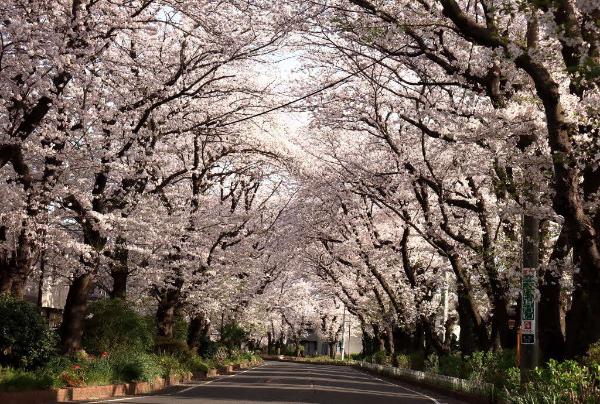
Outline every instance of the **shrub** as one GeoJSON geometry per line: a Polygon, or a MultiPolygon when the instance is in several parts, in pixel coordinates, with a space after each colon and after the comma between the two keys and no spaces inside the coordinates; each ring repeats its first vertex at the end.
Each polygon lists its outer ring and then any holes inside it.
{"type": "Polygon", "coordinates": [[[183,375],[189,371],[179,360],[178,358],[172,355],[167,354],[163,354],[158,356],[158,362],[162,370],[162,377],[167,378],[171,376],[183,375]]]}
{"type": "MultiPolygon", "coordinates": [[[[223,326],[223,330],[222,328],[221,343],[231,349],[234,348],[240,348],[242,344],[247,338],[247,333],[238,324],[234,323],[230,323],[223,326]]],[[[294,350],[292,347],[292,355],[294,354],[294,350]]]]}
{"type": "Polygon", "coordinates": [[[349,356],[351,361],[352,360],[357,361],[364,360],[365,360],[365,357],[363,353],[351,353],[349,356]]]}
{"type": "Polygon", "coordinates": [[[410,353],[409,358],[410,356],[411,369],[420,371],[424,370],[425,366],[425,353],[422,351],[417,351],[410,353]]]}
{"type": "Polygon", "coordinates": [[[459,353],[452,353],[452,354],[440,356],[439,359],[439,373],[448,376],[460,378],[464,378],[465,373],[463,360],[459,353]]]}
{"type": "Polygon", "coordinates": [[[52,382],[52,387],[59,388],[63,387],[67,385],[66,379],[62,377],[62,374],[70,369],[76,363],[71,357],[63,356],[56,356],[49,361],[44,367],[41,372],[51,378],[52,382]]]}
{"type": "Polygon", "coordinates": [[[167,354],[174,355],[182,359],[187,359],[193,354],[190,350],[186,342],[173,338],[157,337],[155,344],[155,351],[159,354],[167,354]]]}
{"type": "Polygon", "coordinates": [[[37,312],[37,308],[31,304],[14,298],[8,295],[0,295],[0,337],[0,365],[18,368],[34,369],[46,362],[56,353],[56,336],[47,326],[42,316],[37,312]]]}
{"type": "Polygon", "coordinates": [[[492,383],[499,387],[503,386],[507,371],[514,366],[514,351],[510,350],[506,350],[499,352],[475,352],[471,355],[465,358],[464,371],[464,377],[476,381],[492,383]]]}
{"type": "Polygon", "coordinates": [[[3,368],[0,367],[0,391],[11,391],[34,390],[41,390],[46,389],[52,386],[52,377],[41,372],[26,371],[21,369],[3,368]]]}
{"type": "Polygon", "coordinates": [[[399,368],[410,369],[411,367],[411,363],[410,358],[408,355],[404,354],[398,354],[397,357],[398,366],[399,368]]]}
{"type": "Polygon", "coordinates": [[[521,404],[530,403],[595,403],[600,402],[600,391],[597,378],[590,369],[571,360],[560,362],[551,359],[545,367],[536,369],[532,374],[531,381],[524,386],[519,386],[513,381],[511,386],[507,386],[507,396],[509,402],[521,404]]]}
{"type": "Polygon", "coordinates": [[[427,357],[424,362],[424,368],[425,372],[438,373],[439,369],[439,358],[437,354],[433,353],[432,353],[427,356],[427,357]]]}
{"type": "Polygon", "coordinates": [[[589,347],[585,361],[588,365],[600,365],[600,341],[597,341],[597,342],[593,344],[589,347]]]}
{"type": "Polygon", "coordinates": [[[85,330],[82,342],[84,349],[97,354],[103,352],[113,352],[123,350],[141,352],[148,352],[152,349],[154,331],[150,324],[141,316],[128,306],[127,302],[121,299],[104,299],[90,304],[88,310],[89,314],[85,324],[85,330]]]}
{"type": "Polygon", "coordinates": [[[209,368],[211,368],[212,367],[210,361],[204,359],[197,355],[192,355],[186,363],[185,366],[192,372],[207,372],[209,368]]]}
{"type": "Polygon", "coordinates": [[[228,358],[229,357],[229,353],[226,347],[222,346],[219,346],[216,350],[212,356],[212,358],[215,362],[223,364],[228,358]]]}
{"type": "Polygon", "coordinates": [[[90,360],[85,362],[83,367],[84,381],[86,385],[107,385],[114,382],[127,381],[125,380],[120,380],[111,362],[108,358],[101,358],[90,360]]]}
{"type": "Polygon", "coordinates": [[[188,333],[189,325],[187,321],[181,316],[176,316],[173,326],[173,339],[180,341],[187,344],[188,333]]]}
{"type": "Polygon", "coordinates": [[[391,365],[391,358],[385,351],[381,350],[373,354],[373,358],[372,358],[374,363],[387,366],[391,365]]]}
{"type": "Polygon", "coordinates": [[[137,353],[134,355],[130,355],[124,354],[111,358],[116,376],[119,380],[126,381],[151,381],[158,377],[162,377],[164,373],[162,366],[157,355],[144,353],[137,353]]]}

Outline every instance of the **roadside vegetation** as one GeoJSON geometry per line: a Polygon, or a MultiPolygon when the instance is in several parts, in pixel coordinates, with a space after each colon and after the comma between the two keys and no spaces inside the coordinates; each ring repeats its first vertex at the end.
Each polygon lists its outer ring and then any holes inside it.
{"type": "Polygon", "coordinates": [[[79,387],[131,382],[150,382],[158,378],[180,377],[190,373],[206,373],[210,368],[217,369],[236,364],[257,364],[262,360],[252,352],[244,352],[229,341],[213,342],[204,347],[204,357],[189,348],[186,342],[187,324],[183,319],[178,320],[173,339],[155,338],[153,319],[139,314],[120,299],[101,300],[90,305],[87,317],[86,332],[83,337],[84,349],[73,355],[59,355],[56,333],[46,326],[44,320],[37,312],[35,306],[8,296],[0,296],[0,316],[6,320],[0,327],[0,391],[42,390],[50,388],[79,387]]]}

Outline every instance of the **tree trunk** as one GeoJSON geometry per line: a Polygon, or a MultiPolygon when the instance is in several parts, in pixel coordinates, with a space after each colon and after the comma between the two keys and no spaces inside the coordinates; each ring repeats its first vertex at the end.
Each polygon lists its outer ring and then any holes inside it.
{"type": "Polygon", "coordinates": [[[329,345],[329,355],[331,359],[335,359],[336,353],[336,343],[334,342],[329,342],[328,347],[329,345]]]}
{"type": "Polygon", "coordinates": [[[600,321],[598,321],[598,309],[600,306],[600,280],[598,274],[592,272],[596,271],[586,251],[582,251],[586,247],[574,244],[574,256],[577,260],[574,264],[581,269],[573,275],[573,279],[576,286],[572,296],[572,305],[566,317],[566,347],[568,356],[573,357],[585,354],[592,343],[600,340],[600,321]]]}
{"type": "Polygon", "coordinates": [[[69,289],[66,302],[64,309],[62,323],[60,328],[61,344],[61,350],[63,354],[73,354],[81,349],[81,344],[84,328],[84,324],[88,298],[93,286],[93,278],[91,274],[88,273],[75,277],[69,289]]]}
{"type": "Polygon", "coordinates": [[[477,350],[487,350],[489,346],[488,336],[486,327],[477,309],[474,296],[472,295],[470,283],[466,279],[458,255],[452,254],[449,258],[457,280],[458,311],[459,317],[460,332],[459,339],[461,351],[462,355],[467,355],[477,350]]]}
{"type": "Polygon", "coordinates": [[[509,322],[508,303],[505,298],[504,294],[501,296],[496,296],[493,300],[494,304],[492,310],[492,340],[490,341],[493,346],[494,350],[508,349],[515,347],[516,338],[516,334],[509,329],[508,320],[509,322]]]}
{"type": "Polygon", "coordinates": [[[111,298],[118,298],[125,299],[127,292],[127,285],[129,273],[128,260],[128,251],[126,247],[126,240],[119,235],[116,240],[116,245],[113,258],[114,262],[111,268],[111,276],[113,279],[113,287],[111,291],[111,298]]]}
{"type": "Polygon", "coordinates": [[[567,257],[570,249],[568,239],[568,230],[563,227],[551,253],[549,263],[550,267],[543,272],[539,285],[540,296],[539,313],[539,324],[540,347],[542,356],[545,362],[550,359],[563,360],[565,357],[565,339],[562,328],[561,322],[563,311],[561,301],[561,288],[560,283],[562,276],[561,261],[567,257]]]}
{"type": "Polygon", "coordinates": [[[267,332],[267,354],[269,354],[269,355],[273,354],[273,337],[271,332],[267,332]]]}
{"type": "Polygon", "coordinates": [[[160,337],[169,338],[173,338],[173,326],[175,321],[176,307],[179,296],[179,290],[169,289],[163,293],[159,302],[156,313],[157,331],[157,335],[160,337]]]}
{"type": "Polygon", "coordinates": [[[198,353],[199,354],[204,354],[208,340],[208,333],[210,324],[207,320],[203,314],[199,314],[192,319],[189,326],[188,333],[188,338],[187,342],[190,349],[198,353]]]}
{"type": "Polygon", "coordinates": [[[387,326],[385,334],[386,334],[386,350],[389,355],[390,356],[392,361],[392,365],[397,367],[398,365],[397,357],[395,348],[393,331],[391,326],[387,326]]]}
{"type": "Polygon", "coordinates": [[[127,288],[128,274],[127,270],[117,269],[113,268],[111,271],[111,276],[113,279],[113,285],[112,289],[110,293],[111,298],[116,298],[125,299],[127,294],[127,288]]]}

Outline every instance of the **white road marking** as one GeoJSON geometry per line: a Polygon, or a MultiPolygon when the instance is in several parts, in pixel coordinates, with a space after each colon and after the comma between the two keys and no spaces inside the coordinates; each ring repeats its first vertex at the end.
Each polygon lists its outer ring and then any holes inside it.
{"type": "Polygon", "coordinates": [[[137,399],[145,396],[134,396],[132,397],[121,398],[115,399],[107,399],[99,401],[89,401],[85,403],[89,404],[104,403],[109,402],[113,402],[124,401],[128,400],[137,399]]]}
{"type": "Polygon", "coordinates": [[[218,379],[213,379],[207,381],[184,389],[173,394],[174,395],[176,395],[184,393],[191,390],[213,382],[218,379]]]}
{"type": "Polygon", "coordinates": [[[403,386],[403,385],[396,384],[382,379],[372,376],[368,373],[365,374],[367,374],[372,377],[372,378],[387,384],[401,388],[431,400],[433,403],[438,404],[443,404],[436,399],[425,394],[411,389],[403,386]]]}

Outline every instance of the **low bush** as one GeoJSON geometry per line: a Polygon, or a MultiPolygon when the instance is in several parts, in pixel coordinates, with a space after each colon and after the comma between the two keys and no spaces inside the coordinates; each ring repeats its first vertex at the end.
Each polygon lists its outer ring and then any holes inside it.
{"type": "Polygon", "coordinates": [[[515,353],[511,349],[498,352],[475,352],[465,358],[463,377],[474,381],[491,383],[502,388],[507,377],[507,371],[516,365],[514,364],[515,353]]]}
{"type": "Polygon", "coordinates": [[[365,356],[362,352],[360,353],[351,353],[349,356],[351,360],[358,361],[365,360],[365,356]]]}
{"type": "Polygon", "coordinates": [[[231,350],[235,348],[239,349],[248,336],[245,330],[236,323],[230,323],[223,326],[223,330],[222,328],[221,343],[231,350]]]}
{"type": "Polygon", "coordinates": [[[212,366],[211,362],[202,358],[199,356],[195,355],[191,357],[188,360],[185,365],[189,371],[194,372],[202,372],[206,373],[212,366]]]}
{"type": "Polygon", "coordinates": [[[424,370],[427,372],[434,373],[438,373],[439,371],[439,356],[435,353],[431,353],[425,358],[424,365],[424,370]]]}
{"type": "Polygon", "coordinates": [[[151,381],[158,377],[164,376],[165,372],[157,355],[145,353],[137,353],[133,355],[122,354],[116,357],[110,358],[117,378],[123,381],[151,381]]]}
{"type": "Polygon", "coordinates": [[[186,342],[177,339],[171,338],[157,337],[155,344],[155,352],[159,354],[168,354],[176,356],[184,360],[190,357],[193,353],[189,348],[186,342]]]}
{"type": "Polygon", "coordinates": [[[46,363],[50,358],[56,354],[56,335],[48,327],[34,305],[5,294],[0,294],[0,340],[0,366],[29,369],[34,369],[46,363]]]}
{"type": "Polygon", "coordinates": [[[387,366],[391,365],[391,358],[385,351],[381,350],[373,354],[372,359],[374,363],[387,366]]]}
{"type": "Polygon", "coordinates": [[[20,369],[4,368],[0,367],[0,391],[4,392],[9,391],[38,390],[48,389],[53,385],[53,381],[52,377],[42,372],[36,371],[28,371],[20,369]]]}
{"type": "Polygon", "coordinates": [[[154,341],[154,330],[151,324],[134,310],[123,299],[102,299],[89,305],[82,343],[85,350],[92,353],[99,354],[103,352],[112,352],[124,350],[139,352],[149,352],[152,348],[154,341]]]}
{"type": "Polygon", "coordinates": [[[542,403],[564,403],[583,404],[600,402],[600,391],[598,377],[594,370],[571,360],[560,362],[551,359],[544,367],[536,369],[532,374],[530,382],[521,386],[513,380],[510,386],[505,387],[506,401],[517,404],[542,403]]]}
{"type": "Polygon", "coordinates": [[[220,364],[225,364],[230,356],[229,353],[228,349],[224,346],[218,346],[217,348],[211,357],[211,358],[215,363],[220,364]]]}
{"type": "Polygon", "coordinates": [[[397,358],[398,367],[400,368],[407,369],[411,369],[411,361],[409,356],[405,354],[398,354],[396,360],[397,358]]]}
{"type": "Polygon", "coordinates": [[[465,374],[464,366],[464,362],[460,354],[452,353],[448,355],[443,355],[439,357],[438,373],[452,377],[463,378],[465,374]]]}
{"type": "Polygon", "coordinates": [[[424,370],[425,366],[425,353],[422,351],[416,351],[409,354],[411,366],[411,369],[420,371],[424,370]]]}
{"type": "Polygon", "coordinates": [[[596,365],[600,365],[600,341],[597,341],[597,342],[591,345],[590,346],[588,350],[587,354],[584,360],[587,365],[592,366],[596,365]]]}
{"type": "Polygon", "coordinates": [[[105,385],[122,381],[117,372],[115,372],[114,367],[108,358],[101,358],[87,362],[84,380],[87,385],[105,385]]]}
{"type": "Polygon", "coordinates": [[[163,355],[158,355],[158,362],[162,370],[162,378],[168,378],[172,376],[181,376],[187,373],[189,370],[186,365],[181,362],[176,356],[165,354],[161,354],[163,355]]]}

